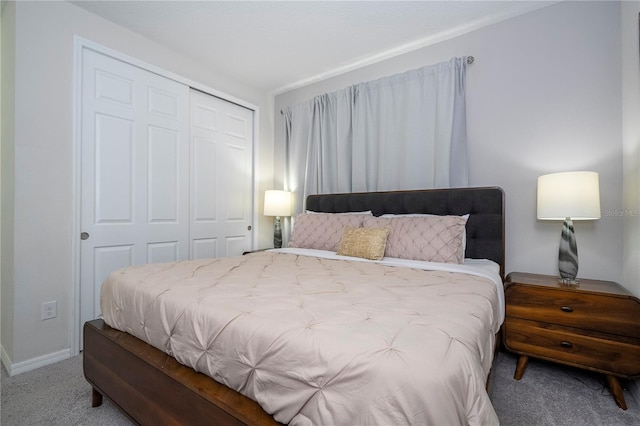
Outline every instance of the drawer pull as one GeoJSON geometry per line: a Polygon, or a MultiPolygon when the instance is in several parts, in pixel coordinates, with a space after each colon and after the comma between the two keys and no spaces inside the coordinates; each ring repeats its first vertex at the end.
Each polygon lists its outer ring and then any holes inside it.
{"type": "Polygon", "coordinates": [[[566,341],[563,341],[559,344],[564,348],[572,348],[573,346],[574,345],[570,342],[566,341]]]}
{"type": "Polygon", "coordinates": [[[573,308],[572,308],[568,306],[562,306],[561,309],[564,312],[570,313],[573,312],[573,308]]]}

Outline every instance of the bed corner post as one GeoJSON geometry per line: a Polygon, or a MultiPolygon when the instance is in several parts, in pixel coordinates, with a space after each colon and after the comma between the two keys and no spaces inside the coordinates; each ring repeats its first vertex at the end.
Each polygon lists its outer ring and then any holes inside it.
{"type": "Polygon", "coordinates": [[[94,386],[92,389],[91,403],[91,407],[93,408],[101,406],[103,401],[103,396],[94,386]]]}

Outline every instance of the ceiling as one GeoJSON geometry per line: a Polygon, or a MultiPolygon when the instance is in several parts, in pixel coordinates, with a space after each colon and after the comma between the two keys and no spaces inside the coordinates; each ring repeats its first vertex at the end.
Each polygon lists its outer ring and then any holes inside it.
{"type": "Polygon", "coordinates": [[[256,89],[275,94],[437,42],[492,23],[547,6],[554,1],[283,1],[73,1],[76,5],[192,58],[219,74],[229,76],[256,89]]]}

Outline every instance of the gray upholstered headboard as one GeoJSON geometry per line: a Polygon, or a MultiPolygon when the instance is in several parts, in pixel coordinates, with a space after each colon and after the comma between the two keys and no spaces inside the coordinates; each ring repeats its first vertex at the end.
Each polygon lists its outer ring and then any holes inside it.
{"type": "Polygon", "coordinates": [[[321,212],[334,213],[371,210],[376,217],[386,213],[398,214],[417,213],[443,215],[470,215],[466,226],[467,240],[465,257],[491,259],[500,265],[501,275],[504,279],[505,239],[504,192],[500,187],[479,187],[477,188],[462,188],[427,190],[394,191],[361,193],[321,194],[307,196],[306,209],[321,212]]]}

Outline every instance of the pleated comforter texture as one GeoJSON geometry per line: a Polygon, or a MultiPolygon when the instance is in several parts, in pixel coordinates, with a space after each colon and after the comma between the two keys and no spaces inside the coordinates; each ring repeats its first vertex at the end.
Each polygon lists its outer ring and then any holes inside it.
{"type": "Polygon", "coordinates": [[[484,386],[492,363],[494,340],[501,321],[496,284],[485,277],[458,272],[436,271],[266,251],[243,256],[131,267],[112,273],[101,288],[101,307],[106,324],[129,333],[174,356],[177,360],[255,400],[278,421],[298,425],[456,425],[486,425],[499,423],[484,386]]]}

